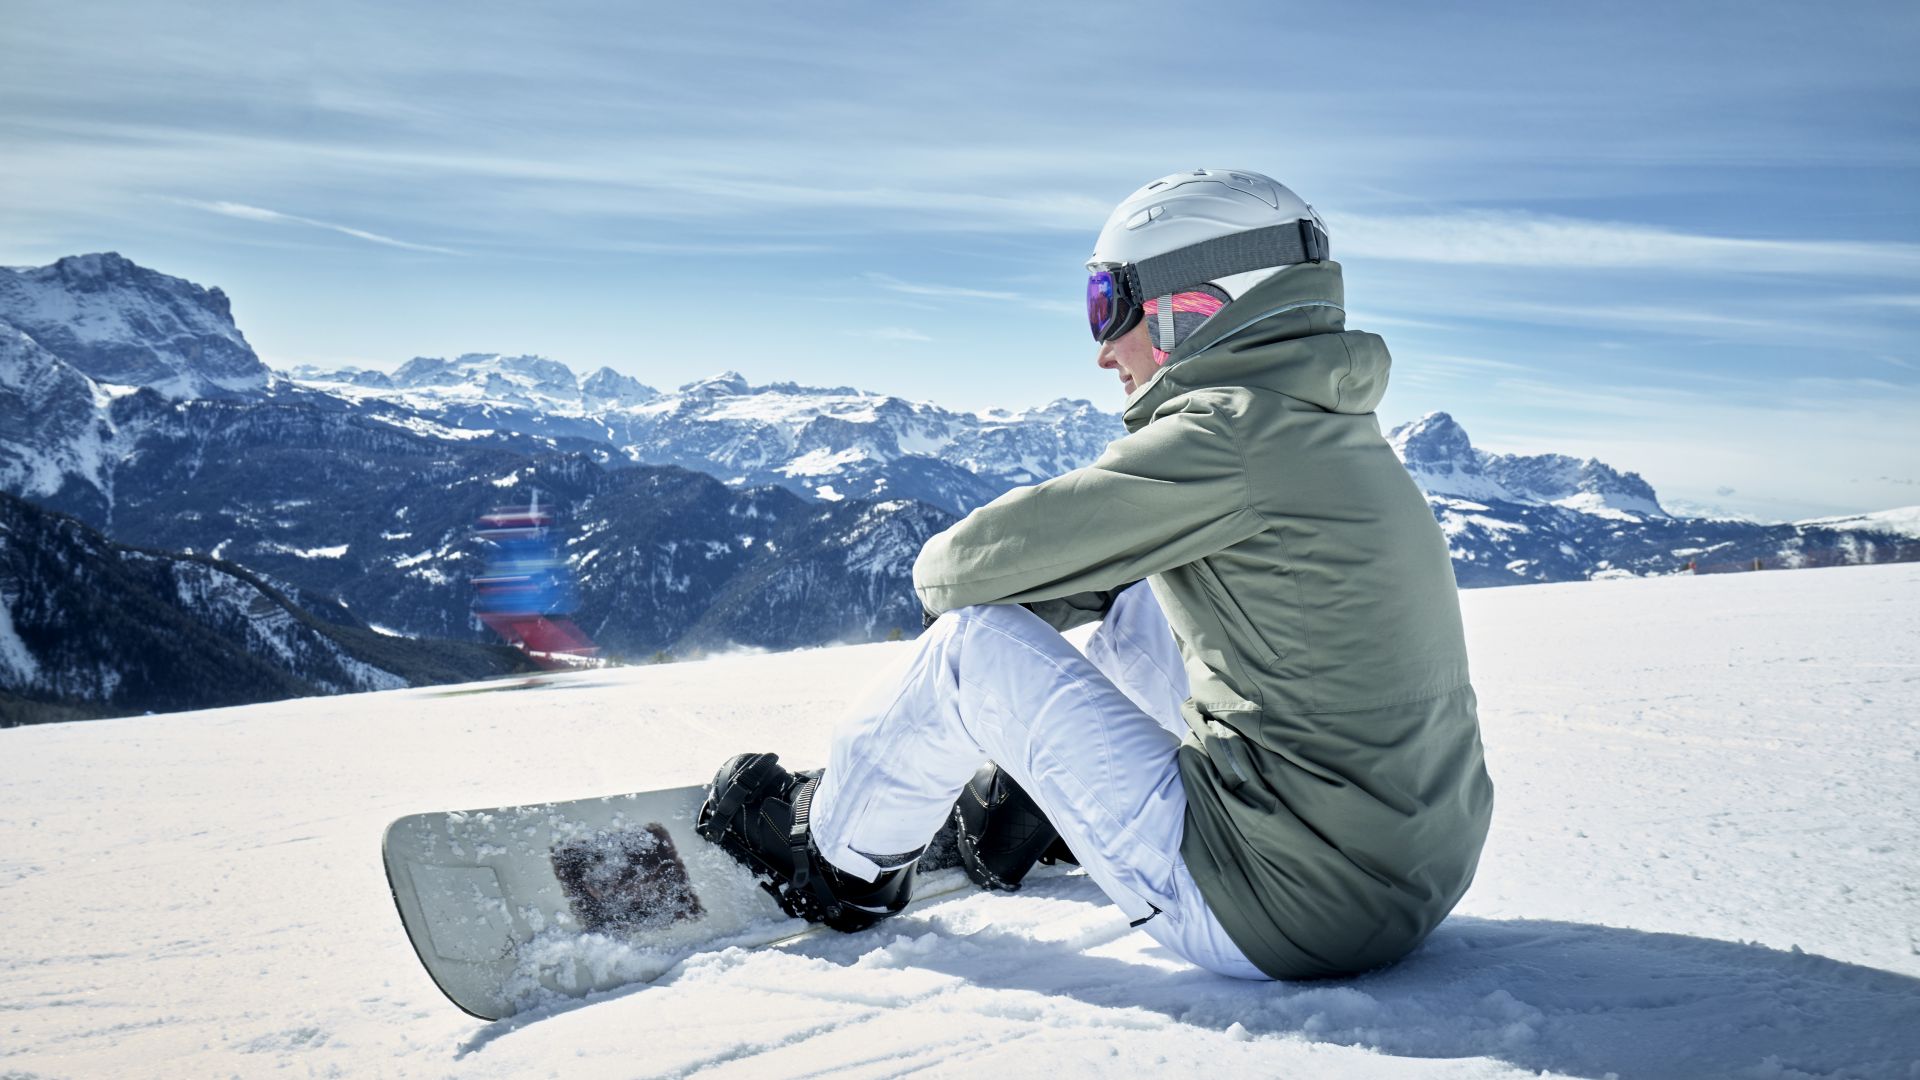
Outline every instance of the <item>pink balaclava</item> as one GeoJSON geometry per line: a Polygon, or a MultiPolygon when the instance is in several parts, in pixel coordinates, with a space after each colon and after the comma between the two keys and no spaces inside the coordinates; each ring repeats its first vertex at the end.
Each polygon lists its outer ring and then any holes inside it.
{"type": "MultiPolygon", "coordinates": [[[[1228,303],[1225,293],[1210,284],[1196,290],[1172,294],[1173,342],[1176,347],[1228,303]]],[[[1159,348],[1158,318],[1160,298],[1151,298],[1142,303],[1143,321],[1155,343],[1153,352],[1156,363],[1164,366],[1169,354],[1159,348]]]]}

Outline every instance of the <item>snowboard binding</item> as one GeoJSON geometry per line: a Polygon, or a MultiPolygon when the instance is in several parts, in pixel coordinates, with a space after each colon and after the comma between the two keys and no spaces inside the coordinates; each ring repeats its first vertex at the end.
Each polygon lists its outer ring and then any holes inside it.
{"type": "Polygon", "coordinates": [[[964,787],[952,811],[961,863],[970,879],[985,889],[1015,891],[1035,864],[1079,863],[1038,805],[1016,782],[996,765],[990,763],[982,767],[964,787]]]}
{"type": "Polygon", "coordinates": [[[785,913],[847,933],[862,930],[904,909],[911,896],[915,863],[884,870],[871,884],[839,870],[823,858],[812,842],[809,821],[812,799],[820,781],[818,770],[792,774],[778,765],[777,754],[748,752],[729,759],[716,774],[695,823],[698,835],[717,844],[752,872],[785,913]]]}

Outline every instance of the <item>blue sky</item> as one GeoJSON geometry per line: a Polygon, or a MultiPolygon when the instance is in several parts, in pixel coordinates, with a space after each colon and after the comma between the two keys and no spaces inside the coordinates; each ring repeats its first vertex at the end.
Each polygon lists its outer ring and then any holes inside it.
{"type": "Polygon", "coordinates": [[[960,407],[1019,406],[1071,395],[1118,407],[1118,381],[1095,369],[1080,307],[1084,259],[1110,206],[1147,179],[1200,164],[1269,172],[1323,210],[1347,278],[1351,326],[1383,333],[1397,358],[1382,424],[1445,408],[1488,449],[1588,454],[1644,474],[1668,500],[1778,518],[1920,504],[1920,40],[1920,6],[1901,4],[1402,5],[703,4],[66,4],[13,0],[0,40],[0,263],[23,265],[103,249],[229,292],[241,327],[268,362],[394,366],[413,355],[534,351],[587,371],[604,364],[669,387],[730,367],[755,380],[854,385],[960,407]]]}

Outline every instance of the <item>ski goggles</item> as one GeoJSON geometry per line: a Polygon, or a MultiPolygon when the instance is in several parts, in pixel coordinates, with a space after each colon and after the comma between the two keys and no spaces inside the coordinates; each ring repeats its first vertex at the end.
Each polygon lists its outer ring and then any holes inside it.
{"type": "Polygon", "coordinates": [[[1102,269],[1092,272],[1087,285],[1087,314],[1090,330],[1095,341],[1102,343],[1114,340],[1131,330],[1142,318],[1142,304],[1133,293],[1123,272],[1102,269]]]}
{"type": "Polygon", "coordinates": [[[1326,234],[1312,218],[1305,218],[1278,225],[1219,237],[1129,264],[1091,268],[1086,293],[1089,329],[1096,342],[1112,342],[1141,322],[1143,299],[1184,292],[1199,284],[1239,273],[1306,262],[1319,262],[1329,258],[1326,234]]]}

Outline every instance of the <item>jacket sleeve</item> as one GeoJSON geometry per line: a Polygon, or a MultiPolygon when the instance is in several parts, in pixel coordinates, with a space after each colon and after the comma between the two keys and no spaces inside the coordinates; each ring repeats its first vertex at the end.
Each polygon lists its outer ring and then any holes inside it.
{"type": "Polygon", "coordinates": [[[914,586],[923,604],[935,614],[974,604],[1029,603],[1109,590],[1210,555],[1259,532],[1265,524],[1251,504],[1245,466],[1218,398],[1196,394],[1183,398],[1181,411],[1159,416],[1138,431],[1114,442],[1095,463],[1042,483],[1009,491],[926,542],[914,566],[914,586]]]}

